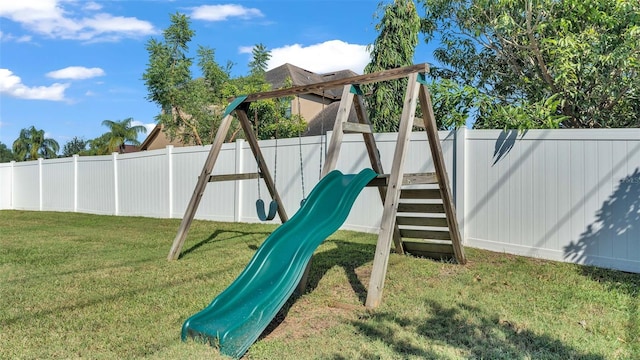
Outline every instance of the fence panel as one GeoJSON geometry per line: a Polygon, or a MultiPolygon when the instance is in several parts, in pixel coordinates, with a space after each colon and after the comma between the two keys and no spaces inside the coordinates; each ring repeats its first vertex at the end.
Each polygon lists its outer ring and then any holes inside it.
{"type": "Polygon", "coordinates": [[[118,214],[125,215],[155,217],[169,217],[170,213],[169,202],[170,197],[169,190],[169,175],[167,149],[161,149],[137,153],[125,154],[117,156],[118,170],[118,214]]]}
{"type": "Polygon", "coordinates": [[[0,209],[13,209],[12,197],[13,177],[13,163],[0,163],[0,209]]]}
{"type": "Polygon", "coordinates": [[[14,167],[13,190],[13,208],[21,210],[40,210],[40,176],[39,161],[26,161],[24,162],[15,163],[14,167]]]}
{"type": "Polygon", "coordinates": [[[74,211],[74,158],[61,158],[59,159],[53,159],[42,162],[42,210],[49,211],[74,211]]]}
{"type": "Polygon", "coordinates": [[[467,244],[481,248],[555,260],[568,261],[630,271],[640,272],[640,130],[583,130],[529,131],[521,135],[516,132],[484,131],[468,131],[466,142],[466,199],[467,244]]]}
{"type": "Polygon", "coordinates": [[[79,157],[77,163],[78,175],[78,185],[77,192],[78,196],[77,203],[77,211],[82,212],[98,214],[106,214],[111,215],[116,214],[115,182],[113,156],[89,156],[85,157],[79,157]]]}

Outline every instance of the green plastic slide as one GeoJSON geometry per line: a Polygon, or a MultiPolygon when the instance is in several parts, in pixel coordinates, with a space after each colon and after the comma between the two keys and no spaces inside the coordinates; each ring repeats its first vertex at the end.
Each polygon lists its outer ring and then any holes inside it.
{"type": "Polygon", "coordinates": [[[186,340],[188,336],[204,339],[219,347],[221,353],[237,358],[241,357],[264,330],[296,288],[313,253],[321,243],[344,223],[355,200],[361,191],[377,174],[371,169],[364,169],[358,174],[343,175],[340,171],[332,171],[319,182],[297,213],[288,221],[279,227],[264,241],[247,266],[233,283],[216,297],[207,307],[187,319],[182,328],[182,341],[186,340]]]}

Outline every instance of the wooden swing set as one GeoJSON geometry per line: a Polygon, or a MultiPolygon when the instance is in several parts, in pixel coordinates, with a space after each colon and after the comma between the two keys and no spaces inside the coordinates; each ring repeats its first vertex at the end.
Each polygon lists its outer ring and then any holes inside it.
{"type": "MultiPolygon", "coordinates": [[[[451,192],[425,75],[429,69],[427,63],[319,83],[252,94],[234,99],[227,107],[168,256],[169,260],[177,260],[207,183],[216,181],[239,180],[263,178],[272,199],[277,205],[277,213],[282,223],[287,221],[288,217],[247,114],[249,103],[260,100],[304,94],[342,87],[342,95],[322,171],[323,176],[335,169],[344,133],[362,133],[372,169],[380,175],[368,184],[377,187],[384,206],[366,301],[366,308],[375,308],[380,305],[392,241],[397,253],[402,254],[406,252],[437,258],[453,256],[460,265],[466,262],[451,192]],[[368,118],[360,85],[397,79],[408,77],[407,87],[390,174],[384,172],[370,122],[368,118]],[[211,174],[233,119],[233,112],[239,121],[258,165],[258,173],[218,175],[211,174]],[[434,173],[405,174],[403,169],[418,102],[421,107],[425,130],[435,170],[434,173]],[[352,107],[356,112],[358,123],[347,122],[352,107]]],[[[299,290],[305,287],[310,263],[300,283],[299,290]]]]}

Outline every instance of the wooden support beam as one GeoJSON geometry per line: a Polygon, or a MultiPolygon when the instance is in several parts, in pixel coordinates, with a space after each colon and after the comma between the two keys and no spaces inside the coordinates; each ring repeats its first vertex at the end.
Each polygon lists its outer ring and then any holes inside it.
{"type": "Polygon", "coordinates": [[[373,130],[371,125],[366,124],[362,124],[346,122],[342,124],[342,131],[345,133],[369,133],[369,134],[373,133],[373,130]]]}
{"type": "Polygon", "coordinates": [[[420,102],[429,146],[434,164],[436,174],[438,181],[444,208],[448,222],[448,227],[451,233],[453,247],[457,262],[460,264],[465,264],[466,260],[461,238],[454,205],[443,155],[437,129],[436,123],[429,92],[426,86],[422,85],[419,92],[420,102]]]}
{"type": "Polygon", "coordinates": [[[397,139],[387,191],[376,249],[366,302],[366,307],[370,309],[378,307],[381,301],[388,264],[392,235],[396,220],[396,211],[399,199],[401,186],[403,178],[403,170],[417,104],[418,93],[421,85],[417,82],[418,73],[413,73],[408,76],[408,81],[397,139]]]}
{"type": "Polygon", "coordinates": [[[341,87],[346,85],[359,84],[358,85],[376,82],[397,79],[405,77],[413,73],[422,72],[426,73],[430,70],[428,64],[424,63],[415,65],[393,69],[385,70],[378,72],[356,76],[329,81],[325,82],[299,86],[283,89],[275,90],[248,95],[244,103],[273,98],[304,94],[341,87]]]}
{"type": "Polygon", "coordinates": [[[209,178],[208,182],[232,181],[235,180],[242,180],[257,179],[261,177],[259,173],[244,173],[240,174],[230,174],[214,175],[210,175],[209,178]]]}
{"type": "Polygon", "coordinates": [[[345,85],[343,89],[342,95],[337,114],[333,129],[333,131],[330,142],[327,149],[327,154],[322,172],[322,178],[331,171],[335,169],[339,155],[343,137],[342,124],[343,123],[347,122],[353,102],[354,95],[351,91],[351,85],[345,85]]]}
{"type": "Polygon", "coordinates": [[[179,256],[187,235],[202,196],[208,183],[210,175],[221,150],[223,144],[233,119],[231,115],[227,114],[222,120],[220,124],[213,143],[206,160],[189,203],[186,210],[171,248],[168,256],[168,260],[176,260],[179,256]]]}
{"type": "Polygon", "coordinates": [[[259,167],[260,173],[264,180],[271,197],[273,199],[278,203],[278,214],[282,224],[289,220],[283,204],[265,160],[258,143],[257,137],[253,131],[251,123],[247,115],[245,108],[241,106],[241,108],[236,109],[236,114],[239,120],[245,134],[247,142],[248,142],[259,167]]]}
{"type": "MultiPolygon", "coordinates": [[[[373,133],[363,133],[363,137],[371,165],[373,170],[380,174],[384,173],[379,151],[373,133]]],[[[372,125],[365,110],[366,108],[362,95],[355,96],[354,106],[359,123],[367,125],[373,130],[372,125]]],[[[393,239],[396,253],[401,254],[405,254],[397,223],[394,223],[393,235],[393,239]]],[[[378,186],[379,193],[383,207],[387,192],[387,182],[383,186],[378,186]]]]}

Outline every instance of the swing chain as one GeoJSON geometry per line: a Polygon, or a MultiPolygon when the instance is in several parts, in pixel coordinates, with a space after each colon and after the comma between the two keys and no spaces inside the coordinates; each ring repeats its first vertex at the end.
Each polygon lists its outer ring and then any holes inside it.
{"type": "Polygon", "coordinates": [[[323,114],[323,118],[321,119],[321,123],[320,142],[319,167],[318,180],[321,180],[322,176],[323,158],[323,140],[326,139],[326,135],[324,132],[324,116],[326,116],[326,114],[324,114],[325,106],[325,91],[326,90],[322,89],[322,109],[321,113],[323,114]]]}
{"type": "MultiPolygon", "coordinates": [[[[302,196],[302,200],[303,202],[306,198],[304,179],[304,173],[303,158],[302,149],[301,134],[300,127],[298,127],[298,146],[299,152],[300,170],[301,182],[302,196]]],[[[300,97],[298,94],[297,98],[298,106],[298,121],[301,121],[300,106],[300,97]]]]}

